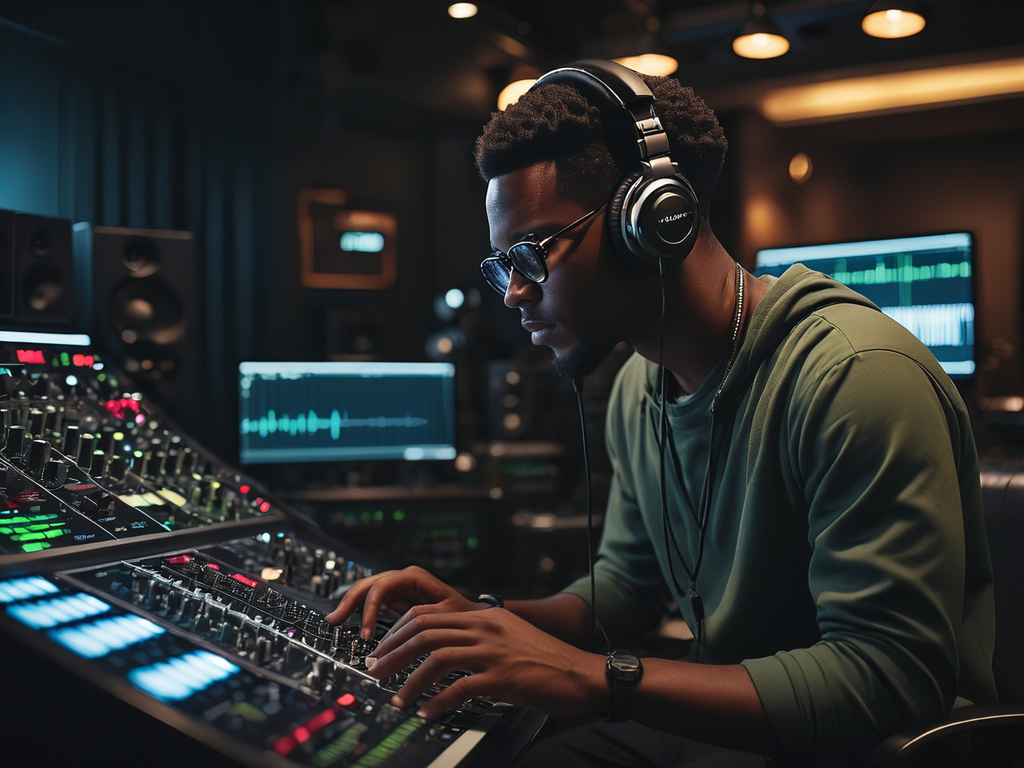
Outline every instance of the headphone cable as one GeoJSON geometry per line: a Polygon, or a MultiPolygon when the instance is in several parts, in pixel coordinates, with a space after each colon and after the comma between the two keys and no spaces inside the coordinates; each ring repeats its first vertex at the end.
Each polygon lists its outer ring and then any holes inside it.
{"type": "Polygon", "coordinates": [[[596,609],[596,585],[593,540],[593,514],[590,467],[588,450],[585,411],[583,401],[583,378],[577,378],[572,381],[576,393],[580,417],[584,466],[586,482],[587,542],[588,567],[590,582],[590,602],[591,624],[589,641],[586,650],[591,651],[594,645],[598,628],[600,629],[610,653],[611,647],[608,637],[597,618],[596,609]]]}

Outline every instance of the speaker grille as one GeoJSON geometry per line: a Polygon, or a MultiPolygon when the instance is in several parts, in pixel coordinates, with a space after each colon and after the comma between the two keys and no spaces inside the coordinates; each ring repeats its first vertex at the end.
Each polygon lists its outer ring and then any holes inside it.
{"type": "Polygon", "coordinates": [[[71,326],[76,320],[71,224],[69,220],[19,213],[14,214],[14,260],[13,303],[15,320],[33,323],[57,324],[71,326]]]}

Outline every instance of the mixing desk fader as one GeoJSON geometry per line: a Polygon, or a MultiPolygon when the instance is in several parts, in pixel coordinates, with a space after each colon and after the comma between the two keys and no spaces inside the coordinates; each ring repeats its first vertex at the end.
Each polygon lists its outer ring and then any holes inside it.
{"type": "MultiPolygon", "coordinates": [[[[388,703],[412,668],[380,682],[367,674],[365,659],[389,625],[380,622],[375,639],[361,640],[357,621],[336,628],[323,621],[350,585],[380,567],[276,501],[253,480],[232,469],[174,428],[79,336],[0,332],[0,639],[9,672],[19,653],[41,653],[40,669],[6,693],[7,713],[4,738],[34,740],[33,718],[70,676],[83,680],[83,699],[60,702],[63,713],[91,707],[90,686],[162,721],[228,760],[247,765],[384,766],[465,766],[510,764],[539,728],[544,718],[488,698],[471,699],[438,720],[427,720],[388,703]]],[[[118,736],[115,729],[81,747],[107,757],[118,736]]],[[[454,672],[424,695],[429,697],[466,672],[454,672]]]]}

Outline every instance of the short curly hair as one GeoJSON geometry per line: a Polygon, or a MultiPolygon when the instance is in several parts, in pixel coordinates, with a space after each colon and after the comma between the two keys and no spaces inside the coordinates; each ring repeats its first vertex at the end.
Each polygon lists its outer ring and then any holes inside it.
{"type": "MultiPolygon", "coordinates": [[[[502,112],[494,113],[476,143],[475,158],[480,175],[486,180],[547,160],[555,160],[558,194],[594,206],[607,197],[623,177],[639,168],[640,158],[635,146],[635,135],[626,112],[611,117],[604,115],[573,86],[553,83],[536,87],[502,112]]],[[[698,193],[702,215],[707,216],[711,192],[721,170],[728,144],[715,114],[691,89],[670,78],[641,75],[655,96],[655,109],[667,133],[672,157],[698,193]]]]}

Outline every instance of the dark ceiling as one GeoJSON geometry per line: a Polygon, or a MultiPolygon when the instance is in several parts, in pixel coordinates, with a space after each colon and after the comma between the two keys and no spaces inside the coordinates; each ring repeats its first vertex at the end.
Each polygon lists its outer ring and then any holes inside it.
{"type": "Polygon", "coordinates": [[[519,65],[527,64],[542,70],[582,57],[607,56],[633,32],[638,36],[652,16],[681,63],[677,77],[697,88],[719,88],[848,68],[888,64],[1024,45],[1024,0],[923,0],[919,4],[928,22],[924,32],[903,40],[881,40],[867,36],[860,29],[860,19],[871,2],[843,0],[779,0],[765,3],[768,12],[793,45],[782,58],[760,61],[742,59],[731,51],[731,42],[750,16],[751,2],[689,0],[487,0],[475,18],[454,21],[445,14],[446,2],[391,0],[373,3],[301,3],[285,6],[293,44],[291,64],[307,65],[314,56],[322,76],[329,67],[336,88],[383,95],[435,111],[478,119],[494,108],[496,95],[519,65]]]}
{"type": "Polygon", "coordinates": [[[179,0],[141,3],[134,0],[47,0],[0,0],[0,17],[39,30],[88,52],[118,59],[211,88],[244,88],[252,78],[273,78],[286,111],[312,104],[335,104],[342,112],[359,114],[371,124],[411,114],[437,130],[451,121],[477,123],[494,109],[497,93],[523,63],[541,70],[582,57],[611,55],[611,46],[644,29],[651,17],[681,62],[677,77],[696,88],[712,91],[851,68],[883,68],[914,60],[1015,49],[1024,54],[1024,0],[917,0],[928,21],[923,33],[899,41],[867,37],[858,26],[870,0],[768,0],[764,6],[793,45],[782,58],[760,61],[742,59],[732,52],[730,43],[750,15],[751,3],[738,0],[483,0],[477,17],[455,21],[446,14],[447,0],[295,0],[179,0]]]}

